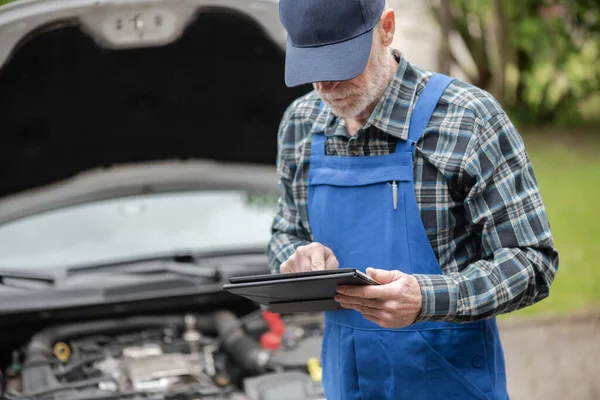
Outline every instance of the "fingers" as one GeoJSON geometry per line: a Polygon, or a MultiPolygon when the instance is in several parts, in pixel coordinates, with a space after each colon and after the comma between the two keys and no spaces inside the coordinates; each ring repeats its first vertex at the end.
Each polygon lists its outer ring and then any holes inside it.
{"type": "Polygon", "coordinates": [[[291,265],[289,259],[287,261],[283,262],[280,266],[280,273],[288,273],[292,272],[291,267],[291,265]]]}
{"type": "Polygon", "coordinates": [[[417,319],[422,307],[422,300],[421,289],[417,280],[413,275],[390,271],[388,278],[395,278],[392,282],[378,286],[341,286],[337,288],[338,294],[333,298],[345,308],[354,310],[360,313],[367,319],[384,328],[400,328],[410,325],[417,319]]]}
{"type": "Polygon", "coordinates": [[[290,273],[306,271],[310,271],[310,260],[306,259],[306,257],[297,251],[293,255],[288,258],[288,260],[281,264],[280,269],[280,273],[290,273]],[[308,264],[308,270],[306,268],[308,264]]]}
{"type": "Polygon", "coordinates": [[[341,306],[348,309],[352,309],[357,311],[361,313],[366,316],[368,315],[369,316],[373,317],[380,318],[381,310],[380,310],[376,308],[363,305],[354,304],[346,303],[340,303],[341,306]]]}
{"type": "Polygon", "coordinates": [[[321,244],[315,242],[308,245],[298,247],[292,256],[280,266],[280,273],[316,271],[328,269],[335,269],[339,268],[339,263],[332,250],[321,244]]]}
{"type": "Polygon", "coordinates": [[[334,298],[334,300],[341,304],[345,304],[349,306],[363,306],[371,308],[375,308],[377,309],[381,308],[385,300],[377,299],[371,299],[359,297],[351,297],[337,294],[334,298]]]}
{"type": "Polygon", "coordinates": [[[338,269],[339,267],[339,263],[335,255],[331,249],[327,247],[324,246],[325,252],[325,269],[329,270],[334,269],[338,269]]]}
{"type": "Polygon", "coordinates": [[[379,298],[382,299],[388,299],[396,297],[398,288],[390,284],[399,280],[406,274],[396,270],[390,271],[367,268],[367,274],[382,284],[381,286],[359,285],[352,285],[340,286],[337,288],[337,292],[347,296],[371,299],[379,298]]]}
{"type": "Polygon", "coordinates": [[[384,270],[371,268],[367,268],[365,273],[378,282],[382,284],[387,284],[399,279],[403,275],[400,271],[396,270],[384,270]]]}
{"type": "Polygon", "coordinates": [[[335,255],[331,249],[321,244],[321,243],[314,242],[309,245],[303,248],[298,249],[301,253],[310,259],[312,271],[327,270],[335,269],[339,268],[339,263],[335,255]]]}
{"type": "Polygon", "coordinates": [[[299,271],[309,271],[313,270],[312,265],[313,264],[311,258],[308,256],[303,255],[299,255],[299,271]]]}
{"type": "Polygon", "coordinates": [[[385,328],[389,328],[394,327],[394,316],[389,312],[385,310],[371,307],[363,305],[355,305],[344,303],[340,303],[342,307],[354,310],[361,313],[363,317],[370,321],[375,323],[380,326],[385,328]]]}
{"type": "Polygon", "coordinates": [[[311,252],[309,256],[310,263],[310,267],[313,271],[324,270],[325,268],[326,251],[324,246],[314,246],[312,245],[316,245],[314,243],[310,245],[313,246],[311,252]]]}
{"type": "Polygon", "coordinates": [[[280,268],[280,272],[283,273],[290,273],[297,272],[299,271],[299,267],[298,258],[296,254],[294,254],[288,258],[288,260],[281,264],[280,268]]]}
{"type": "Polygon", "coordinates": [[[369,299],[383,298],[386,297],[387,292],[385,286],[378,286],[356,285],[344,285],[337,287],[337,292],[346,296],[353,297],[369,299]]]}

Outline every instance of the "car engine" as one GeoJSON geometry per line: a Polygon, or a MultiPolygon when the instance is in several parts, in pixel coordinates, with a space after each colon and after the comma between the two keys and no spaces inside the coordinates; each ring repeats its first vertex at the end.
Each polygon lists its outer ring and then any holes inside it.
{"type": "Polygon", "coordinates": [[[182,400],[187,399],[277,400],[290,399],[324,399],[318,362],[323,328],[320,317],[307,315],[281,316],[260,309],[239,318],[234,312],[222,310],[206,314],[161,316],[141,316],[110,320],[88,321],[46,328],[32,337],[23,350],[13,352],[13,363],[3,371],[3,394],[5,399],[93,400],[124,399],[182,400]]]}

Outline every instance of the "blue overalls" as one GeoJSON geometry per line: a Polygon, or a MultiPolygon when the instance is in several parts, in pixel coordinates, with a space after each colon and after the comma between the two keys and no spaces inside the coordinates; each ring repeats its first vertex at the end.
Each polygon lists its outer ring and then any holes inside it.
{"type": "MultiPolygon", "coordinates": [[[[352,310],[325,312],[325,332],[322,350],[323,378],[327,400],[374,399],[508,399],[503,353],[495,318],[474,323],[458,324],[442,322],[422,322],[400,329],[384,329],[352,310]]],[[[359,157],[329,156],[325,154],[325,135],[320,131],[313,138],[309,177],[309,220],[315,241],[330,247],[338,259],[341,267],[352,267],[364,271],[368,266],[388,270],[396,269],[411,274],[443,274],[424,230],[414,191],[413,166],[414,146],[424,131],[440,98],[452,78],[439,74],[432,77],[423,91],[412,114],[407,141],[399,140],[395,152],[388,155],[359,157]]]]}

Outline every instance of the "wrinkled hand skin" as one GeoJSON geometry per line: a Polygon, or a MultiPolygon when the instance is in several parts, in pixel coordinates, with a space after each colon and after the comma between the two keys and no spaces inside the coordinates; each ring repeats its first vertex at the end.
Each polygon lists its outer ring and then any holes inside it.
{"type": "Polygon", "coordinates": [[[342,307],[358,311],[367,319],[384,328],[403,328],[413,323],[421,312],[422,298],[419,282],[411,275],[405,274],[397,270],[390,271],[368,268],[366,272],[369,276],[383,285],[339,286],[335,299],[342,307]]]}
{"type": "Polygon", "coordinates": [[[339,263],[332,250],[318,242],[314,242],[308,245],[298,247],[292,256],[288,258],[289,259],[280,265],[280,273],[303,272],[337,269],[339,268],[339,263]]]}

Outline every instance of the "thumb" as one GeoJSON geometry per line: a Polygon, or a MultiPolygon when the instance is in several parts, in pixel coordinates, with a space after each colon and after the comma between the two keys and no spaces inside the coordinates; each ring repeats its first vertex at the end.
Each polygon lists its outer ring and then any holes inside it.
{"type": "Polygon", "coordinates": [[[382,284],[388,284],[398,279],[403,275],[397,270],[385,270],[370,268],[370,267],[366,269],[366,273],[372,278],[382,284]]]}

